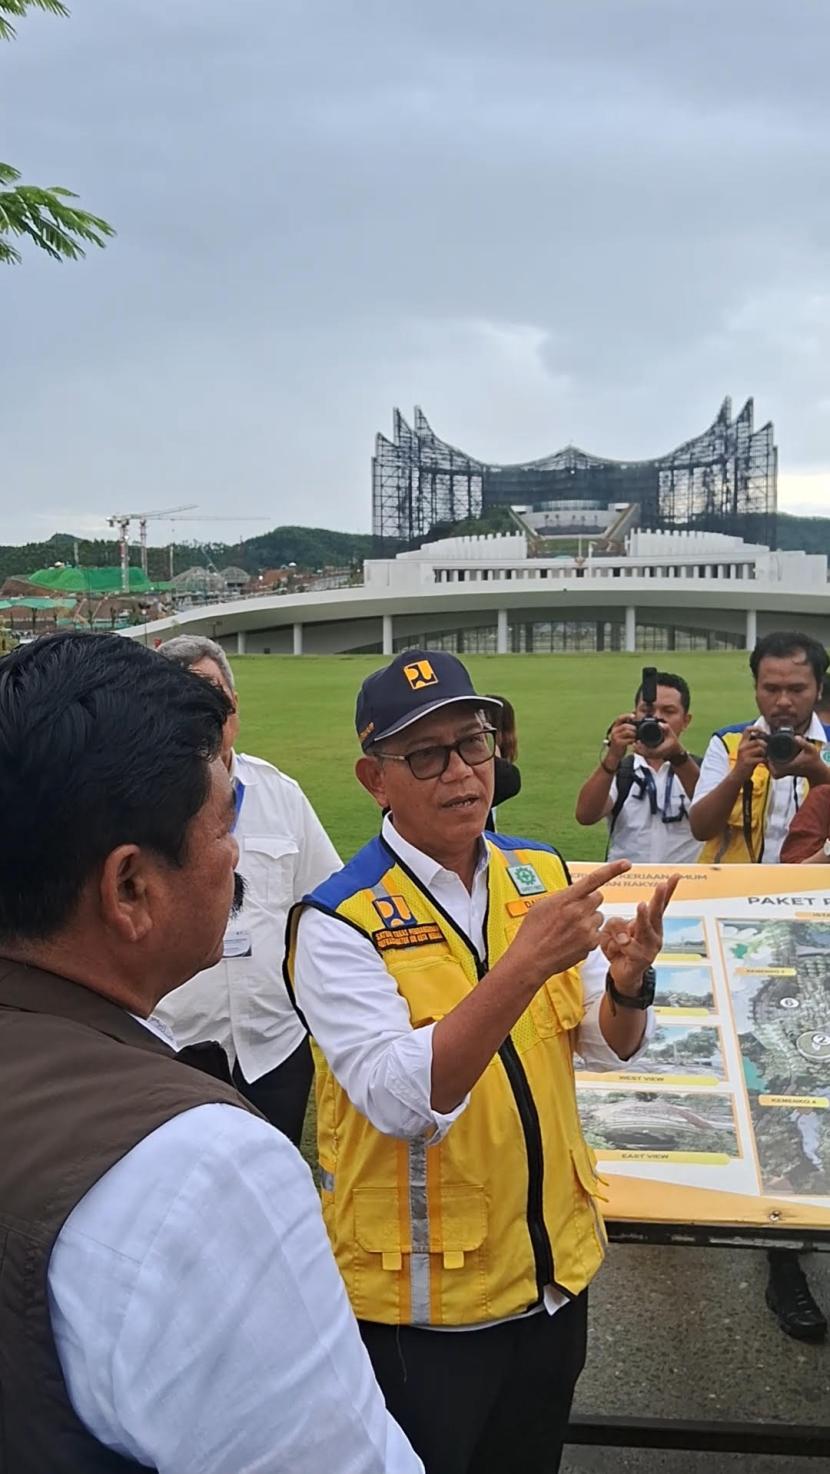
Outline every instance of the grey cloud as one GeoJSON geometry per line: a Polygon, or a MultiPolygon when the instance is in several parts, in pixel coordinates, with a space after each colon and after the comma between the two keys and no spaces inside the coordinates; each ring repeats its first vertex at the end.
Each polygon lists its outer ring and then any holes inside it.
{"type": "Polygon", "coordinates": [[[830,16],[823,5],[661,0],[519,0],[515,3],[366,0],[180,0],[172,7],[140,0],[78,0],[70,23],[34,19],[0,55],[4,153],[31,177],[69,183],[119,227],[118,241],[77,268],[32,260],[2,277],[4,356],[15,368],[3,397],[4,462],[15,496],[3,540],[33,532],[38,515],[101,515],[123,500],[160,504],[193,500],[209,511],[360,527],[369,521],[368,463],[375,429],[388,427],[392,404],[420,400],[439,432],[474,452],[509,459],[543,454],[569,438],[611,456],[655,455],[704,428],[725,392],[756,395],[758,416],[775,418],[784,471],[828,469],[826,380],[830,327],[827,50],[830,16]]]}

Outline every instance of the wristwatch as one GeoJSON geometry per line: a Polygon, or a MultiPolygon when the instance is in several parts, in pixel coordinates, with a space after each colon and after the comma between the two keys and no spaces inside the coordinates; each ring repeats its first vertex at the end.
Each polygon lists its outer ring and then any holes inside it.
{"type": "Polygon", "coordinates": [[[689,753],[684,748],[676,754],[668,759],[669,763],[672,768],[677,768],[685,764],[689,759],[689,753]]]}
{"type": "Polygon", "coordinates": [[[635,995],[629,995],[619,992],[614,983],[610,968],[606,976],[605,990],[615,1013],[617,1006],[624,1008],[644,1011],[653,1003],[656,986],[656,971],[651,965],[643,972],[641,987],[639,993],[635,995]]]}

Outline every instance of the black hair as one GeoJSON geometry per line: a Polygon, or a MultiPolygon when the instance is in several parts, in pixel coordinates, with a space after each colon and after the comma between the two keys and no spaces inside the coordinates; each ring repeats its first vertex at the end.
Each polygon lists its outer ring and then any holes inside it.
{"type": "Polygon", "coordinates": [[[495,709],[491,714],[492,722],[496,729],[498,744],[501,756],[508,762],[512,764],[516,762],[518,754],[518,748],[516,718],[514,706],[506,697],[493,695],[492,699],[501,703],[500,709],[495,709]]]}
{"type": "Polygon", "coordinates": [[[777,631],[766,635],[758,640],[751,654],[749,663],[752,675],[757,685],[761,662],[766,658],[782,659],[803,654],[813,673],[817,686],[821,687],[830,662],[826,648],[809,635],[795,631],[777,631]]]}
{"type": "Polygon", "coordinates": [[[207,800],[210,762],[220,751],[223,725],[231,708],[226,696],[212,684],[122,636],[68,633],[45,636],[0,658],[0,813],[3,819],[0,852],[0,941],[40,941],[55,936],[71,918],[86,883],[115,847],[128,842],[148,847],[174,866],[184,863],[189,823],[207,800]]]}
{"type": "MultiPolygon", "coordinates": [[[[679,693],[683,710],[688,713],[690,706],[690,692],[689,685],[683,677],[671,673],[658,671],[655,680],[656,685],[670,688],[675,690],[679,693]]],[[[641,698],[643,689],[641,684],[638,688],[634,699],[635,707],[641,698]]]]}

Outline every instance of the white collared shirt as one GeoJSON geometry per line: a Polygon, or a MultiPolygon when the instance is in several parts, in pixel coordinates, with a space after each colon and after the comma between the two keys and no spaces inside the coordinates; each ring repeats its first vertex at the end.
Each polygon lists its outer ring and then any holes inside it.
{"type": "MultiPolygon", "coordinates": [[[[765,864],[779,864],[781,850],[791,822],[809,792],[809,784],[805,777],[770,778],[769,793],[765,816],[764,845],[761,862],[765,864]]],[[[705,797],[727,777],[731,771],[728,754],[721,738],[716,733],[710,740],[702,764],[694,800],[695,804],[705,797]]],[[[826,741],[825,729],[818,716],[814,714],[810,726],[805,735],[808,740],[826,741]]],[[[769,733],[769,725],[762,716],[748,725],[769,733]]]]}
{"type": "Polygon", "coordinates": [[[249,1084],[278,1066],[300,1045],[305,1032],[287,993],[282,974],[286,918],[291,905],[341,867],[339,858],[307,798],[296,782],[262,759],[241,753],[234,755],[230,778],[244,787],[235,833],[240,845],[239,871],[246,881],[246,898],[241,913],[230,921],[225,941],[225,958],[197,976],[160,1002],[155,1015],[172,1029],[181,1046],[216,1039],[225,1049],[232,1064],[236,1059],[249,1084]]]}
{"type": "MultiPolygon", "coordinates": [[[[692,801],[686,794],[678,774],[667,761],[654,770],[643,755],[634,753],[634,777],[630,790],[612,828],[610,815],[608,859],[626,858],[635,863],[681,865],[696,863],[702,845],[692,834],[688,817],[692,801]]],[[[615,777],[609,792],[609,801],[613,807],[617,799],[618,783],[615,777]]]]}
{"type": "Polygon", "coordinates": [[[385,1407],[330,1248],[311,1174],[292,1144],[265,1121],[231,1105],[209,1104],[181,1113],[150,1134],[99,1180],[70,1214],[54,1246],[47,1274],[53,1335],[72,1407],[93,1437],[126,1458],[165,1474],[389,1474],[423,1474],[423,1465],[385,1407]]]}

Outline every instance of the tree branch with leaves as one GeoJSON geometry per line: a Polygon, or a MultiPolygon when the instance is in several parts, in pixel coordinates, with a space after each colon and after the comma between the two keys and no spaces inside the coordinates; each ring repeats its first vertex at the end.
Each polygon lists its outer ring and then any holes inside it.
{"type": "MultiPolygon", "coordinates": [[[[55,260],[76,260],[84,256],[86,245],[104,246],[106,239],[114,235],[114,230],[105,220],[81,209],[72,203],[78,196],[58,185],[48,188],[22,183],[20,172],[8,164],[0,163],[0,264],[17,264],[23,257],[14,242],[16,238],[22,242],[27,240],[55,260]]],[[[22,17],[30,10],[38,10],[64,17],[69,13],[60,0],[0,0],[0,40],[12,41],[16,34],[13,21],[22,17]]]]}

